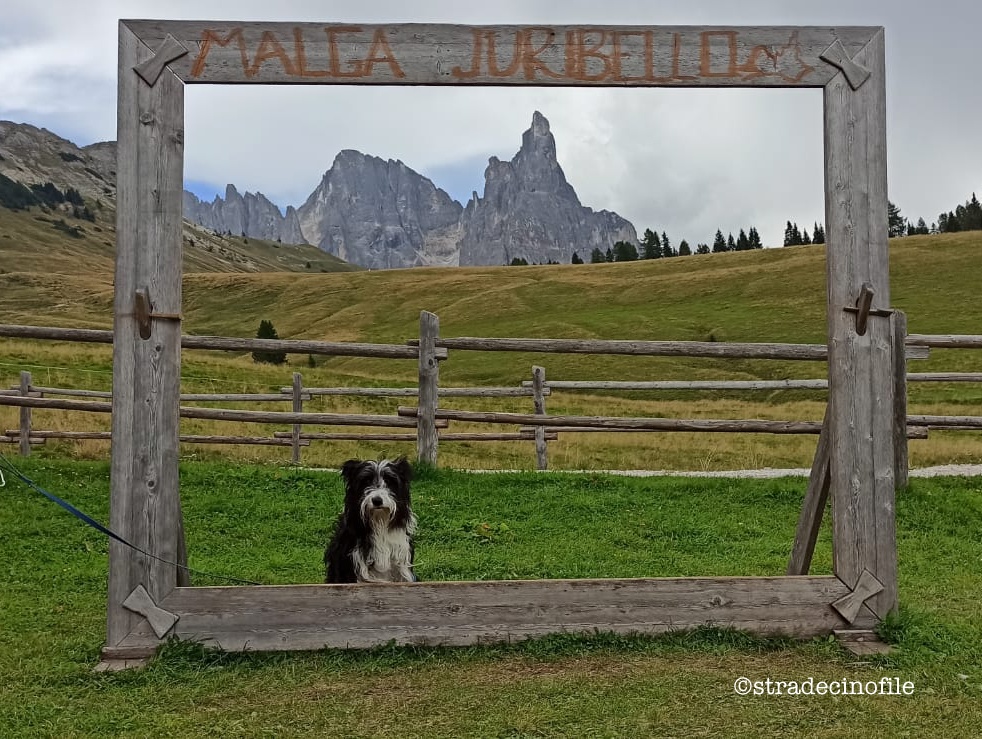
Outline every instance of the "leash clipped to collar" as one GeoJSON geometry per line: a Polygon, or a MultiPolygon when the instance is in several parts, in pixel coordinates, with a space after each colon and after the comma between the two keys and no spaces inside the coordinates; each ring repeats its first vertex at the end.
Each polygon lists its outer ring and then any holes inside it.
{"type": "MultiPolygon", "coordinates": [[[[10,473],[30,488],[39,493],[52,502],[58,505],[91,527],[103,534],[145,556],[165,564],[174,566],[196,575],[210,577],[247,585],[258,585],[262,583],[194,569],[182,564],[168,560],[153,554],[131,543],[67,501],[41,487],[25,475],[2,454],[0,454],[0,465],[5,466],[10,473]]],[[[0,487],[4,487],[6,483],[0,468],[0,487]]]]}

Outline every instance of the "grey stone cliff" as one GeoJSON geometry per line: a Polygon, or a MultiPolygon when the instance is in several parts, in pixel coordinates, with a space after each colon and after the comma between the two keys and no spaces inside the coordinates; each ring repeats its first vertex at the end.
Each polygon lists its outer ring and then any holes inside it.
{"type": "Polygon", "coordinates": [[[605,251],[618,241],[623,240],[637,245],[637,235],[633,225],[613,212],[596,211],[582,205],[557,160],[555,141],[546,118],[536,111],[531,126],[524,134],[521,148],[511,161],[504,162],[492,157],[486,170],[484,197],[474,195],[468,203],[461,220],[459,265],[506,265],[514,259],[524,259],[530,263],[570,262],[575,251],[586,261],[595,247],[605,251]]]}
{"type": "Polygon", "coordinates": [[[457,261],[457,244],[462,206],[429,180],[398,161],[369,156],[353,150],[345,150],[340,152],[318,186],[297,212],[301,230],[307,241],[346,261],[373,269],[383,269],[430,265],[455,265],[457,261]]]}
{"type": "Polygon", "coordinates": [[[183,197],[184,217],[218,233],[227,233],[292,244],[306,243],[300,230],[295,208],[288,207],[285,215],[261,193],[246,193],[242,196],[233,185],[228,184],[224,198],[217,196],[210,202],[204,202],[188,191],[184,191],[183,197]]]}

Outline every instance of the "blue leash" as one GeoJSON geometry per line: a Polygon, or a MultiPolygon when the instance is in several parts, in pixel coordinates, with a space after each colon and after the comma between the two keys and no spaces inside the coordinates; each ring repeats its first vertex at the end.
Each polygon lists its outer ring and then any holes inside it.
{"type": "MultiPolygon", "coordinates": [[[[4,455],[0,454],[0,465],[6,466],[7,470],[23,483],[98,531],[116,541],[154,560],[180,568],[190,573],[248,585],[261,585],[256,582],[194,569],[152,554],[126,540],[67,501],[42,488],[16,468],[4,455]]],[[[5,486],[5,481],[0,470],[0,487],[5,486]]]]}

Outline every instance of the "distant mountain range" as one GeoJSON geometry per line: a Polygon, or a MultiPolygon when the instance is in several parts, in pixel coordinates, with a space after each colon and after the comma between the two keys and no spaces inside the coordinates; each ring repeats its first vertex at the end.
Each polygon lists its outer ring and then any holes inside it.
{"type": "MultiPolygon", "coordinates": [[[[516,155],[506,163],[492,156],[485,172],[484,197],[474,193],[465,208],[427,178],[397,160],[385,160],[352,150],[341,150],[315,190],[298,209],[289,205],[284,212],[261,193],[241,193],[230,183],[224,194],[207,203],[185,190],[184,218],[214,232],[293,244],[310,244],[347,262],[373,269],[421,266],[498,265],[521,259],[529,263],[570,262],[574,253],[586,259],[596,247],[604,252],[619,240],[638,245],[635,227],[612,211],[595,211],[581,204],[557,160],[555,140],[545,117],[537,111],[516,155]]],[[[87,197],[115,199],[115,142],[103,142],[81,148],[45,130],[24,124],[0,122],[0,173],[28,185],[50,181],[62,187],[73,187],[87,197]]]]}

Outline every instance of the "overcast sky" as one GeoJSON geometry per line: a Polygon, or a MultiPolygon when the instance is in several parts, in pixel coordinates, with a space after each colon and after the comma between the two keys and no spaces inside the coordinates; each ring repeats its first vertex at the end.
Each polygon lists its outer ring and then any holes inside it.
{"type": "MultiPolygon", "coordinates": [[[[766,245],[780,245],[786,220],[809,225],[824,218],[821,90],[762,90],[474,88],[188,85],[186,95],[185,176],[190,187],[208,199],[231,181],[241,190],[261,191],[280,206],[302,204],[342,148],[404,161],[464,203],[474,189],[481,194],[487,157],[512,158],[536,109],[550,120],[562,168],[585,205],[617,211],[642,231],[649,227],[668,233],[672,241],[711,242],[717,227],[725,233],[756,225],[766,245]]],[[[908,218],[931,221],[982,189],[982,3],[971,0],[855,0],[800,3],[777,0],[714,0],[706,2],[500,0],[494,3],[319,0],[255,1],[49,0],[6,4],[0,14],[0,118],[42,126],[81,145],[115,138],[117,19],[140,18],[389,23],[703,25],[884,25],[887,45],[889,196],[908,218]]]]}

